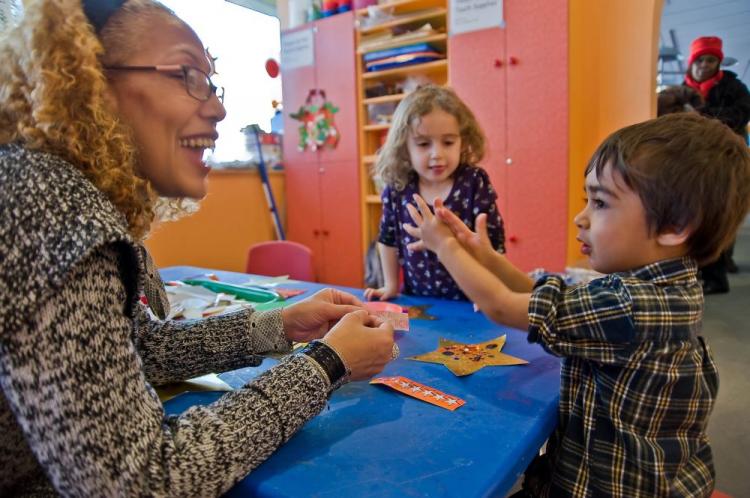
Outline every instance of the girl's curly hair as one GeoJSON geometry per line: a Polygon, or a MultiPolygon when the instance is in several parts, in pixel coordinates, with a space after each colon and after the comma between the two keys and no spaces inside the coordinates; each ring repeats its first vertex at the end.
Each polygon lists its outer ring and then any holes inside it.
{"type": "Polygon", "coordinates": [[[130,131],[120,120],[107,97],[108,84],[102,68],[104,62],[110,64],[137,45],[139,31],[145,23],[138,21],[155,12],[177,19],[169,9],[152,0],[130,0],[114,14],[98,37],[84,15],[80,0],[31,0],[25,4],[23,19],[0,40],[0,124],[0,143],[19,143],[29,149],[49,152],[65,159],[77,167],[125,215],[131,235],[138,240],[145,237],[154,218],[154,211],[158,197],[148,182],[136,174],[136,151],[130,131]]]}
{"type": "Polygon", "coordinates": [[[473,113],[452,89],[429,84],[419,88],[408,95],[401,101],[396,109],[386,141],[379,153],[374,168],[375,177],[384,183],[400,190],[404,188],[414,173],[409,156],[407,142],[411,128],[417,120],[437,108],[454,116],[457,120],[461,139],[461,163],[475,164],[483,159],[485,147],[485,137],[473,113]]]}

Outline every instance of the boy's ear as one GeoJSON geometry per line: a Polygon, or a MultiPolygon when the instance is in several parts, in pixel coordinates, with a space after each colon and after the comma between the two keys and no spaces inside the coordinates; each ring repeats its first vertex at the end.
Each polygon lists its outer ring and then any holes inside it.
{"type": "Polygon", "coordinates": [[[658,234],[657,241],[661,246],[671,247],[678,246],[686,242],[692,233],[692,227],[686,226],[681,229],[669,228],[658,234]]]}

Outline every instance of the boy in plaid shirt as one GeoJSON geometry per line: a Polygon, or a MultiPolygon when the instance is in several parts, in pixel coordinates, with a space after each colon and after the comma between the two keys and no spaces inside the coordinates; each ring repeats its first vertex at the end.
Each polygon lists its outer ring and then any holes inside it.
{"type": "Polygon", "coordinates": [[[690,113],[679,113],[623,128],[604,140],[587,166],[585,188],[588,199],[584,210],[574,218],[583,253],[589,257],[592,268],[607,275],[583,285],[567,286],[559,276],[546,276],[535,283],[492,248],[487,237],[484,215],[478,216],[474,233],[436,200],[434,216],[420,197],[411,213],[414,224],[408,231],[420,240],[410,248],[433,250],[467,295],[494,321],[529,331],[528,340],[563,358],[558,426],[548,443],[546,454],[534,460],[527,471],[522,496],[631,497],[710,496],[714,485],[714,469],[706,429],[718,388],[718,375],[710,350],[700,335],[703,306],[702,289],[696,275],[698,265],[714,260],[731,241],[748,210],[750,199],[750,151],[725,124],[690,113]]]}

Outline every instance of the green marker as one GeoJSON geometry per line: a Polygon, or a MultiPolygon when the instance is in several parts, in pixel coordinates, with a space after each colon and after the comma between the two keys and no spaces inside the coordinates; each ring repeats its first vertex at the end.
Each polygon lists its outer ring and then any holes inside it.
{"type": "Polygon", "coordinates": [[[241,299],[253,302],[262,303],[266,303],[274,301],[284,301],[283,297],[275,291],[258,287],[247,287],[240,285],[232,284],[210,280],[193,279],[183,280],[186,284],[204,287],[214,292],[231,294],[241,299]]]}

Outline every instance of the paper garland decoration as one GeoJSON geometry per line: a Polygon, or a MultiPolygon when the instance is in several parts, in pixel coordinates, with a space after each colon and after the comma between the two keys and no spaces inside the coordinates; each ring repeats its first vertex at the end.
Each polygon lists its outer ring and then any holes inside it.
{"type": "Polygon", "coordinates": [[[296,113],[291,113],[290,117],[301,122],[299,129],[299,139],[298,150],[303,151],[309,148],[311,151],[315,151],[324,146],[332,149],[336,148],[340,138],[339,132],[334,121],[334,114],[338,112],[339,108],[326,100],[320,105],[312,104],[308,101],[305,105],[301,106],[296,113]]]}

